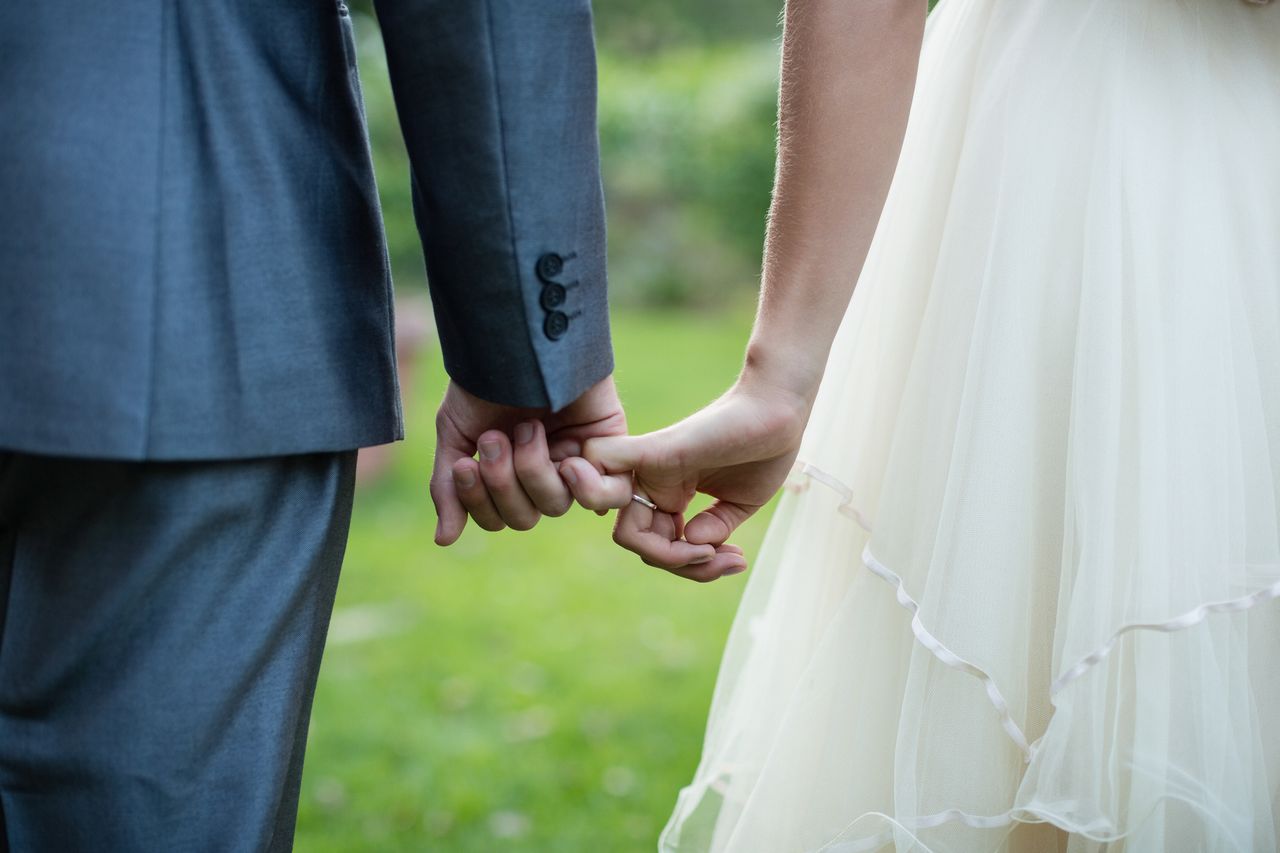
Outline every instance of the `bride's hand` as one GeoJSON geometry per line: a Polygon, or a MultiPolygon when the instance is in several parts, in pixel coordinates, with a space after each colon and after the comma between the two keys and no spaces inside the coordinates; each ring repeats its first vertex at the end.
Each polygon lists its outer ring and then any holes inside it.
{"type": "Polygon", "coordinates": [[[786,3],[779,109],[776,178],[766,235],[759,307],[742,379],[723,398],[679,424],[649,435],[587,442],[583,459],[565,460],[559,470],[580,502],[592,508],[621,507],[614,539],[651,563],[697,580],[710,580],[746,567],[740,548],[725,543],[730,534],[776,492],[789,472],[831,345],[870,247],[893,176],[910,109],[926,9],[923,0],[866,3],[810,0],[786,3]],[[697,490],[713,496],[716,503],[683,526],[682,515],[697,490]],[[658,512],[631,500],[632,481],[638,493],[657,503],[658,512]]]}
{"type": "Polygon", "coordinates": [[[727,542],[734,530],[769,501],[786,479],[795,459],[810,406],[810,395],[798,393],[748,370],[733,388],[709,406],[673,426],[645,435],[590,439],[584,446],[584,458],[573,458],[561,463],[560,470],[578,502],[592,509],[620,508],[614,531],[615,542],[642,557],[646,563],[701,582],[746,570],[742,549],[727,542]],[[683,512],[698,491],[716,498],[712,504],[684,525],[683,512]],[[657,504],[656,511],[632,500],[633,491],[657,504]]]}

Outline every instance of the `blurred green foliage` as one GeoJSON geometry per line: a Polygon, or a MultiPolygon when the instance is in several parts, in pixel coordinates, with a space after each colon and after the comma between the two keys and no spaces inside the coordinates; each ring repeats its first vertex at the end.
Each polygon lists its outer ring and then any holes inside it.
{"type": "Polygon", "coordinates": [[[778,33],[783,0],[621,0],[598,0],[593,4],[598,41],[603,49],[610,52],[649,53],[684,47],[702,47],[727,43],[756,42],[773,38],[778,33]]]}
{"type": "Polygon", "coordinates": [[[623,304],[720,304],[729,292],[754,292],[757,285],[765,216],[769,203],[773,171],[778,61],[773,43],[671,51],[656,59],[602,54],[600,61],[600,131],[609,218],[611,294],[623,304]]]}
{"type": "MultiPolygon", "coordinates": [[[[685,8],[675,3],[655,3],[651,25],[665,35],[653,42],[672,46],[644,51],[611,47],[637,28],[643,3],[627,2],[597,6],[601,31],[599,117],[610,238],[609,257],[611,299],[618,305],[715,305],[729,294],[755,291],[773,170],[778,60],[776,45],[770,38],[775,22],[768,4],[749,3],[733,12],[720,8],[723,20],[748,20],[753,26],[731,30],[754,39],[736,43],[723,34],[712,45],[690,46],[716,18],[707,9],[681,19],[673,10],[685,8]]],[[[361,76],[394,276],[399,287],[421,287],[424,277],[421,251],[413,219],[407,160],[389,87],[385,58],[374,18],[356,15],[361,76]]]]}
{"type": "MultiPolygon", "coordinates": [[[[433,546],[434,515],[427,492],[433,442],[432,414],[445,380],[438,349],[425,351],[412,388],[406,388],[408,440],[395,448],[399,458],[386,479],[359,495],[315,705],[303,782],[297,848],[301,852],[395,851],[585,853],[651,851],[680,789],[693,777],[720,652],[746,576],[701,586],[648,567],[610,542],[610,520],[579,509],[525,533],[487,534],[473,527],[448,551],[433,546]]],[[[749,303],[719,314],[715,323],[693,312],[619,312],[615,321],[618,384],[635,431],[656,429],[695,409],[726,387],[736,373],[752,311],[749,303]]],[[[734,537],[754,555],[765,524],[762,514],[734,537]]]]}

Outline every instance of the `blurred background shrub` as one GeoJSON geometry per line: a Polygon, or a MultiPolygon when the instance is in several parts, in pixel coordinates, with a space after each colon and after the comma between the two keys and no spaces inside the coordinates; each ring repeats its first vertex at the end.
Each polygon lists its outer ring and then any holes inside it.
{"type": "Polygon", "coordinates": [[[611,294],[619,305],[716,306],[744,293],[755,294],[774,163],[777,62],[775,46],[768,43],[675,49],[656,56],[601,55],[600,133],[609,222],[611,294]]]}

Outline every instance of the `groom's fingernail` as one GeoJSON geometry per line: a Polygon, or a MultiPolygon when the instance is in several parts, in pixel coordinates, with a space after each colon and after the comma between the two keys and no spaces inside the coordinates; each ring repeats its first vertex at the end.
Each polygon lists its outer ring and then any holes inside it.
{"type": "Polygon", "coordinates": [[[711,554],[696,559],[691,561],[690,565],[700,565],[705,564],[709,562],[714,558],[715,554],[711,554]]]}
{"type": "Polygon", "coordinates": [[[573,466],[565,463],[559,470],[563,478],[572,485],[576,485],[578,481],[578,478],[573,466]]]}
{"type": "Polygon", "coordinates": [[[530,442],[533,436],[533,430],[532,425],[528,422],[520,422],[516,427],[514,432],[516,444],[524,445],[530,442]]]}
{"type": "Polygon", "coordinates": [[[743,565],[735,566],[725,570],[721,576],[724,577],[740,574],[747,570],[747,566],[743,565]]]}
{"type": "Polygon", "coordinates": [[[500,454],[500,445],[495,441],[480,442],[480,456],[486,461],[496,461],[500,454]]]}
{"type": "Polygon", "coordinates": [[[475,470],[469,468],[465,468],[455,472],[455,477],[459,485],[465,488],[470,488],[474,486],[476,482],[475,470]]]}

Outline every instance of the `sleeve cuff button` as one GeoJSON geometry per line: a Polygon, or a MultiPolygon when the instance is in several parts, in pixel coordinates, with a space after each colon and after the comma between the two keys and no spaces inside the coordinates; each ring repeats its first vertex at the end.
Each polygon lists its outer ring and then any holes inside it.
{"type": "Polygon", "coordinates": [[[559,255],[555,253],[546,253],[539,258],[536,264],[536,275],[546,283],[558,276],[564,270],[564,259],[559,255]]]}
{"type": "Polygon", "coordinates": [[[569,318],[565,313],[558,311],[552,311],[546,315],[544,323],[544,333],[546,337],[553,341],[558,340],[567,332],[569,324],[569,318]]]}
{"type": "Polygon", "coordinates": [[[543,287],[540,297],[540,303],[542,308],[547,311],[551,311],[557,309],[565,303],[567,296],[565,287],[559,284],[550,283],[543,287]]]}

